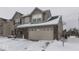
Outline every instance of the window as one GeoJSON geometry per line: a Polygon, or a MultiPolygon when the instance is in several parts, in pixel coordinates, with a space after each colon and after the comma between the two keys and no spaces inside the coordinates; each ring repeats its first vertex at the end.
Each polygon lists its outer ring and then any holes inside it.
{"type": "Polygon", "coordinates": [[[20,23],[21,19],[15,19],[15,23],[16,25],[20,25],[21,23],[21,21],[20,23]]]}
{"type": "Polygon", "coordinates": [[[19,25],[20,25],[20,22],[17,22],[14,24],[19,25]]]}
{"type": "Polygon", "coordinates": [[[24,24],[24,19],[22,19],[21,22],[21,24],[24,24]]]}
{"type": "Polygon", "coordinates": [[[41,22],[41,18],[38,18],[37,21],[37,23],[40,23],[41,22]]]}
{"type": "Polygon", "coordinates": [[[41,23],[41,18],[36,18],[38,19],[33,19],[32,23],[41,23]]]}
{"type": "Polygon", "coordinates": [[[20,19],[15,19],[15,22],[20,22],[20,19]]]}
{"type": "Polygon", "coordinates": [[[36,19],[33,19],[33,23],[36,23],[36,19]]]}

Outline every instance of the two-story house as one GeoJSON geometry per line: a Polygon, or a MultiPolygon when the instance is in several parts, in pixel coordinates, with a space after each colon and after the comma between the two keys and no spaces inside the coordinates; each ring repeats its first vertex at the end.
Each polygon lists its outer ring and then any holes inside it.
{"type": "Polygon", "coordinates": [[[16,27],[21,24],[21,18],[23,14],[19,13],[20,12],[15,12],[14,16],[12,18],[9,23],[11,28],[10,31],[12,36],[13,35],[17,35],[17,31],[16,27]]]}
{"type": "Polygon", "coordinates": [[[47,40],[60,39],[62,34],[63,29],[62,16],[52,16],[50,10],[45,10],[45,11],[38,9],[40,8],[35,8],[30,14],[25,16],[21,15],[20,19],[18,16],[17,20],[16,18],[14,22],[16,22],[15,24],[16,26],[17,37],[24,38],[31,40],[47,40]],[[18,23],[18,25],[16,25],[16,23],[18,23]]]}
{"type": "Polygon", "coordinates": [[[21,16],[22,14],[18,12],[16,12],[12,18],[13,19],[8,19],[0,18],[0,36],[12,37],[10,36],[12,35],[16,35],[16,26],[21,24],[20,21],[21,16]]]}
{"type": "Polygon", "coordinates": [[[8,26],[10,26],[8,20],[3,18],[0,18],[0,36],[6,36],[10,35],[10,32],[9,31],[11,27],[8,26]]]}

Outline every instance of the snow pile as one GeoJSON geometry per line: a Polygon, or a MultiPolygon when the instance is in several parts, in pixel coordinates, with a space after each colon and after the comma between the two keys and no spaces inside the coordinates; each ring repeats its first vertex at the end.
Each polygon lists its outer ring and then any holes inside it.
{"type": "Polygon", "coordinates": [[[70,38],[76,38],[76,36],[70,36],[70,38]]]}
{"type": "Polygon", "coordinates": [[[50,44],[47,48],[46,50],[49,51],[79,51],[79,46],[78,48],[79,44],[79,38],[74,37],[76,38],[73,37],[73,36],[69,38],[68,38],[67,42],[64,43],[64,47],[63,48],[63,43],[60,41],[55,41],[52,43],[50,43],[50,44]]]}

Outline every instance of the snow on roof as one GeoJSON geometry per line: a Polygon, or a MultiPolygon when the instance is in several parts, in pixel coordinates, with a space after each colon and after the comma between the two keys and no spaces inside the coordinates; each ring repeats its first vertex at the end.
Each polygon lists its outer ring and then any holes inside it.
{"type": "MultiPolygon", "coordinates": [[[[60,15],[58,18],[54,19],[51,20],[43,23],[33,24],[26,24],[18,25],[17,28],[22,28],[29,27],[42,26],[55,25],[59,23],[60,15]]],[[[50,20],[52,18],[51,16],[50,20]]]]}

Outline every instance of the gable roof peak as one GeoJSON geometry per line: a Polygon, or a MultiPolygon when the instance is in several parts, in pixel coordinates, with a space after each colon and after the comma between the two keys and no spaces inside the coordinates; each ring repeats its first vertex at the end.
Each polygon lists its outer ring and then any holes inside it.
{"type": "Polygon", "coordinates": [[[44,12],[42,10],[37,7],[35,7],[35,9],[30,13],[32,14],[37,10],[41,12],[44,12]]]}
{"type": "Polygon", "coordinates": [[[35,7],[35,10],[40,10],[43,11],[37,7],[35,7]]]}
{"type": "Polygon", "coordinates": [[[23,15],[23,14],[17,11],[14,13],[17,14],[23,15]]]}

